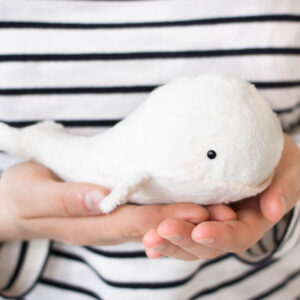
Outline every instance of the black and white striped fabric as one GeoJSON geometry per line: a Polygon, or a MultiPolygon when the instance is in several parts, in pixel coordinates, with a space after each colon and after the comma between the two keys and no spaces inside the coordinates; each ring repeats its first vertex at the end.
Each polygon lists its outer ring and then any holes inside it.
{"type": "MultiPolygon", "coordinates": [[[[53,119],[66,125],[70,131],[87,135],[102,132],[125,117],[144,101],[151,90],[179,76],[193,76],[210,71],[229,73],[253,82],[278,114],[282,124],[286,130],[298,124],[300,113],[300,2],[296,0],[275,1],[202,0],[95,1],[43,0],[0,0],[0,120],[17,127],[21,127],[46,119],[53,119]]],[[[44,240],[1,243],[0,248],[0,292],[3,298],[24,299],[79,299],[235,299],[295,299],[300,297],[299,230],[299,204],[280,223],[267,233],[260,242],[239,255],[228,254],[210,261],[185,262],[166,258],[154,260],[147,259],[142,245],[131,243],[123,245],[100,247],[95,246],[79,247],[44,240]]],[[[20,161],[0,152],[0,170],[20,161]]]]}

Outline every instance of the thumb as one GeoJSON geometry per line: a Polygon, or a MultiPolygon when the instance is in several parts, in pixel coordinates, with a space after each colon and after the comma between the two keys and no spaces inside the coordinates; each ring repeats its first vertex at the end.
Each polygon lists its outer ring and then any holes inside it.
{"type": "Polygon", "coordinates": [[[110,191],[106,188],[88,183],[48,181],[41,194],[46,196],[45,201],[37,201],[36,205],[38,205],[38,214],[41,216],[72,217],[92,215],[98,215],[102,213],[99,208],[99,204],[110,191]]]}
{"type": "Polygon", "coordinates": [[[286,210],[286,198],[284,194],[278,189],[277,190],[277,186],[271,186],[265,191],[260,195],[260,205],[261,211],[264,217],[268,220],[275,223],[279,221],[285,212],[286,210]]]}
{"type": "Polygon", "coordinates": [[[300,197],[299,176],[299,170],[300,152],[298,147],[294,140],[289,136],[285,134],[284,148],[279,162],[275,170],[275,175],[271,184],[268,189],[263,192],[260,196],[260,205],[262,213],[266,219],[277,223],[283,215],[291,209],[298,201],[300,197]]]}
{"type": "Polygon", "coordinates": [[[94,184],[74,182],[63,182],[53,173],[42,165],[30,162],[26,162],[15,166],[4,172],[1,181],[2,185],[0,190],[7,200],[7,204],[19,215],[26,218],[53,217],[70,217],[83,216],[99,214],[98,203],[109,193],[108,189],[94,184]]]}

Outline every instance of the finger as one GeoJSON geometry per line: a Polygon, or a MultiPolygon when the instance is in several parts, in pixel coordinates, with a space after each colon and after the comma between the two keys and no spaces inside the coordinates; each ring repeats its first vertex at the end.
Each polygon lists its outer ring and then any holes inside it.
{"type": "Polygon", "coordinates": [[[26,218],[22,227],[27,228],[28,231],[33,232],[42,236],[53,238],[66,241],[72,244],[82,245],[113,245],[131,241],[140,242],[147,231],[158,226],[161,222],[169,216],[179,217],[185,219],[196,218],[199,220],[207,220],[209,216],[206,210],[200,206],[188,203],[180,203],[168,205],[147,205],[141,206],[125,204],[119,207],[109,214],[98,216],[81,217],[59,218],[54,217],[42,218],[26,218]]]}
{"type": "Polygon", "coordinates": [[[278,222],[287,210],[287,202],[286,197],[283,193],[281,188],[281,184],[276,185],[276,186],[272,184],[269,189],[264,192],[260,195],[260,204],[261,210],[264,216],[269,220],[274,222],[278,222]]]}
{"type": "Polygon", "coordinates": [[[62,182],[48,169],[36,163],[24,163],[16,166],[3,175],[1,181],[2,187],[0,192],[6,193],[7,199],[13,199],[9,203],[18,214],[26,218],[30,218],[52,216],[82,216],[86,215],[99,214],[98,203],[110,192],[106,188],[91,184],[83,183],[62,182]]]}
{"type": "Polygon", "coordinates": [[[61,182],[49,181],[51,180],[41,183],[32,190],[32,199],[35,200],[34,207],[35,205],[35,215],[40,216],[58,216],[71,217],[91,215],[100,215],[99,204],[105,196],[109,194],[109,190],[103,187],[86,183],[61,182]],[[41,199],[42,194],[45,196],[41,199]]]}
{"type": "Polygon", "coordinates": [[[215,221],[225,221],[238,219],[236,213],[232,208],[227,205],[223,204],[218,204],[214,205],[210,205],[206,207],[210,215],[210,220],[215,221]]]}
{"type": "MultiPolygon", "coordinates": [[[[187,222],[173,218],[169,218],[161,223],[157,229],[158,234],[162,237],[166,239],[174,245],[178,246],[182,250],[191,254],[199,258],[211,259],[222,254],[222,251],[206,247],[197,243],[191,238],[191,234],[195,226],[187,222]]],[[[166,255],[170,256],[170,253],[166,252],[162,252],[166,255]]]]}
{"type": "Polygon", "coordinates": [[[260,195],[260,207],[263,215],[267,219],[275,223],[279,221],[283,215],[291,209],[296,203],[299,199],[299,190],[298,175],[296,176],[289,172],[285,172],[285,173],[275,177],[270,187],[260,195]]]}
{"type": "Polygon", "coordinates": [[[299,168],[300,158],[300,152],[297,146],[290,136],[285,135],[284,149],[283,150],[280,161],[276,167],[273,180],[269,188],[260,195],[260,206],[263,214],[269,221],[278,222],[280,218],[296,204],[300,197],[300,187],[299,180],[300,172],[299,168]]]}
{"type": "MultiPolygon", "coordinates": [[[[119,226],[114,226],[118,220],[116,219],[112,220],[111,216],[103,215],[104,216],[74,217],[55,217],[33,218],[23,219],[21,224],[23,229],[22,236],[26,236],[27,231],[29,238],[46,238],[60,241],[74,245],[114,245],[123,243],[129,241],[138,240],[136,233],[132,231],[127,231],[124,227],[121,231],[119,226]]],[[[125,213],[127,217],[129,214],[125,213]]]]}
{"type": "Polygon", "coordinates": [[[152,229],[144,236],[143,241],[144,246],[147,248],[146,254],[150,256],[147,257],[152,258],[153,255],[155,259],[158,254],[159,254],[178,259],[186,261],[189,261],[198,259],[198,257],[193,255],[192,254],[169,242],[163,238],[158,234],[156,229],[152,229]]]}
{"type": "Polygon", "coordinates": [[[111,213],[112,217],[122,217],[117,226],[123,231],[125,227],[126,229],[127,238],[133,238],[135,237],[141,240],[144,235],[151,229],[157,227],[161,222],[170,217],[175,217],[173,218],[184,220],[191,223],[198,223],[209,219],[209,215],[207,210],[201,206],[191,203],[174,203],[176,204],[162,205],[142,205],[144,206],[127,205],[127,207],[120,207],[111,213]],[[128,219],[124,219],[123,217],[125,210],[128,215],[128,219]]]}
{"type": "Polygon", "coordinates": [[[242,252],[258,241],[262,237],[263,233],[271,227],[273,223],[266,221],[257,209],[247,208],[249,209],[242,210],[238,212],[238,220],[222,222],[209,221],[201,223],[194,228],[191,235],[193,240],[199,244],[229,252],[242,252]]]}
{"type": "MultiPolygon", "coordinates": [[[[155,228],[164,220],[170,217],[172,217],[190,222],[191,223],[199,223],[205,220],[209,220],[209,214],[207,210],[201,206],[191,203],[174,203],[176,204],[162,205],[148,205],[136,206],[134,205],[130,206],[132,211],[128,214],[130,214],[128,222],[130,225],[129,230],[136,233],[131,233],[130,236],[135,235],[141,237],[150,229],[155,228]]],[[[120,207],[111,213],[112,216],[124,215],[124,211],[123,207],[120,207]]],[[[118,223],[122,226],[122,220],[118,223]]]]}

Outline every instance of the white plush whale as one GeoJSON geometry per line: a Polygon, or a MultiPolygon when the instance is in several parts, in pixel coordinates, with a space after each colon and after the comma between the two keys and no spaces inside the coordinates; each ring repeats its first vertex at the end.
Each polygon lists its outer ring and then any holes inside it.
{"type": "Polygon", "coordinates": [[[274,169],[280,158],[283,147],[283,133],[277,117],[252,85],[242,80],[230,76],[215,74],[207,74],[194,78],[180,78],[153,91],[145,102],[128,117],[104,133],[90,137],[72,135],[57,123],[47,121],[21,129],[12,128],[2,123],[0,125],[0,150],[6,151],[16,156],[42,163],[53,171],[64,180],[88,182],[108,187],[113,191],[100,203],[100,209],[106,214],[119,205],[128,201],[141,204],[181,202],[194,202],[202,205],[233,202],[260,193],[271,183],[274,169]]]}

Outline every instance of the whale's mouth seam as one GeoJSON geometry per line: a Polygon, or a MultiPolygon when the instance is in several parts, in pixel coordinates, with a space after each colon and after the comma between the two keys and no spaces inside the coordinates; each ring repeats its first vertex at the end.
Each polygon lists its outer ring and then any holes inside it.
{"type": "Polygon", "coordinates": [[[237,186],[251,190],[261,190],[262,188],[263,187],[268,184],[273,177],[274,175],[274,171],[272,171],[261,183],[257,184],[245,184],[240,182],[232,181],[226,183],[226,181],[225,180],[225,184],[237,186]]]}
{"type": "Polygon", "coordinates": [[[256,185],[255,184],[245,185],[246,186],[249,188],[253,189],[254,188],[258,188],[265,185],[266,183],[270,181],[271,178],[272,180],[274,173],[274,171],[272,171],[260,184],[256,185]]]}

